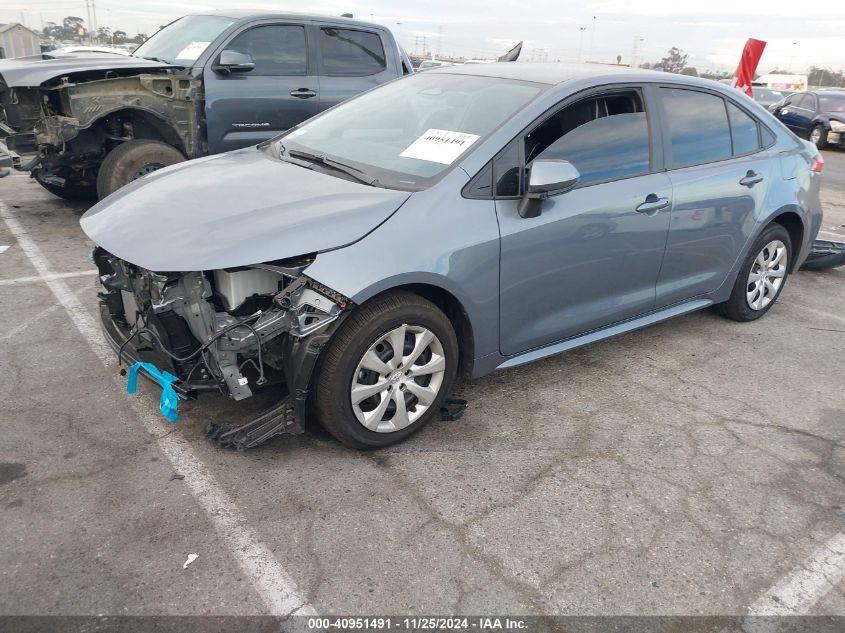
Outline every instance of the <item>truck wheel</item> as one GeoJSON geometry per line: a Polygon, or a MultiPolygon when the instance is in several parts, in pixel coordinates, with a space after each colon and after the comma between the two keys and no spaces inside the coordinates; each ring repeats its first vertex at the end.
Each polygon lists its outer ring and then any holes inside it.
{"type": "Polygon", "coordinates": [[[63,186],[58,185],[41,180],[37,174],[34,179],[45,189],[54,195],[72,202],[81,201],[92,201],[97,200],[97,189],[93,184],[89,185],[73,183],[68,182],[63,186]]]}
{"type": "Polygon", "coordinates": [[[173,147],[162,142],[150,140],[130,140],[119,145],[106,155],[100,166],[97,182],[97,192],[101,200],[130,182],[159,169],[185,160],[184,155],[178,150],[173,147]]]}
{"type": "Polygon", "coordinates": [[[339,330],[324,352],[316,383],[314,409],[320,422],[335,438],[350,447],[361,449],[373,449],[387,446],[405,439],[437,416],[456,376],[459,352],[455,332],[447,316],[428,300],[408,292],[395,292],[376,299],[360,308],[339,330]]]}

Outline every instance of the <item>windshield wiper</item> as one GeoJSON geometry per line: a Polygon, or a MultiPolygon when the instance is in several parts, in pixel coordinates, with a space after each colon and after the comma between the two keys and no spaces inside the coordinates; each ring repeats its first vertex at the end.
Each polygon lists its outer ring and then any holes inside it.
{"type": "MultiPolygon", "coordinates": [[[[289,150],[286,154],[290,157],[310,161],[330,168],[348,175],[360,182],[372,186],[380,186],[377,179],[356,168],[330,158],[322,154],[315,154],[299,150],[289,150]]],[[[285,149],[283,145],[280,148],[280,156],[285,153],[285,149]]]]}
{"type": "Polygon", "coordinates": [[[171,64],[166,60],[156,57],[142,57],[140,58],[144,59],[161,63],[171,64]]]}

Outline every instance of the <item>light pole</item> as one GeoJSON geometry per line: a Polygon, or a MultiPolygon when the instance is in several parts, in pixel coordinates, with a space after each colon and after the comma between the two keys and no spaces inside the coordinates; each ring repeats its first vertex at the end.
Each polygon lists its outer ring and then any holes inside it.
{"type": "Polygon", "coordinates": [[[797,45],[798,47],[798,42],[794,41],[792,44],[791,54],[789,67],[790,73],[794,73],[794,64],[795,52],[797,45]]]}
{"type": "Polygon", "coordinates": [[[580,32],[579,42],[578,55],[577,60],[580,64],[581,59],[583,40],[584,33],[587,27],[578,27],[580,32]]]}
{"type": "Polygon", "coordinates": [[[592,19],[593,20],[592,24],[590,40],[589,47],[588,62],[593,58],[593,49],[594,39],[596,24],[596,16],[594,15],[592,19]]]}

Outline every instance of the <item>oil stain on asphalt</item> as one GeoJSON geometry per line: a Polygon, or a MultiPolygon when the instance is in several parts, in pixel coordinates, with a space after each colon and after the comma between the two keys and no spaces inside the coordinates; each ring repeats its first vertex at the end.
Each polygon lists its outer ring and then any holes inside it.
{"type": "Polygon", "coordinates": [[[20,463],[0,463],[0,485],[4,485],[9,483],[26,475],[26,468],[24,464],[20,463]]]}

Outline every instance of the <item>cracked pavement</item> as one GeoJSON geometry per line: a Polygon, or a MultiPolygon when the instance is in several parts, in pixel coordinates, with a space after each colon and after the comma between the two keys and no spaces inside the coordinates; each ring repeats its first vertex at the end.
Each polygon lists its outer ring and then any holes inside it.
{"type": "MultiPolygon", "coordinates": [[[[845,531],[845,269],[792,275],[776,307],[762,320],[739,325],[706,311],[459,386],[470,407],[459,422],[435,422],[402,445],[367,455],[344,448],[318,429],[241,454],[217,449],[202,437],[208,421],[245,418],[247,413],[220,396],[181,405],[182,420],[171,431],[187,438],[198,457],[318,612],[345,614],[484,613],[610,615],[738,615],[829,538],[845,531]]],[[[0,413],[4,440],[0,445],[0,614],[255,614],[265,609],[232,551],[162,453],[111,379],[117,367],[104,368],[43,282],[2,283],[38,274],[1,223],[0,290],[0,413]],[[186,570],[181,566],[191,551],[200,555],[186,570]]],[[[89,244],[77,224],[84,207],[60,201],[23,176],[0,179],[0,197],[60,274],[90,270],[89,244]]],[[[824,176],[825,230],[845,240],[845,152],[828,151],[824,176]]],[[[97,312],[93,274],[64,280],[93,316],[97,312]]],[[[810,612],[845,615],[845,584],[840,580],[810,612]]],[[[144,406],[155,411],[158,393],[146,383],[138,390],[144,406]]],[[[242,403],[257,412],[269,398],[242,403]]]]}

